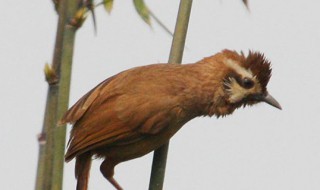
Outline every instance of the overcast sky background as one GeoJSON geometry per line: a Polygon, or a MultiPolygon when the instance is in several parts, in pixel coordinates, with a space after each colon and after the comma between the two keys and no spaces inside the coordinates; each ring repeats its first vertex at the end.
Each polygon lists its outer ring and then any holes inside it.
{"type": "MultiPolygon", "coordinates": [[[[170,145],[164,189],[172,190],[183,189],[192,190],[196,189],[239,190],[284,190],[320,190],[320,122],[319,118],[320,66],[319,58],[320,48],[320,1],[314,0],[303,1],[299,0],[250,0],[250,14],[239,0],[204,0],[193,2],[193,5],[183,62],[194,62],[211,55],[225,48],[246,52],[250,49],[264,52],[273,65],[273,75],[268,86],[269,91],[281,104],[284,110],[280,111],[265,104],[238,110],[231,116],[224,118],[197,118],[188,123],[173,138],[170,145]]],[[[1,6],[0,27],[0,62],[2,66],[0,73],[1,96],[0,169],[1,189],[34,189],[38,153],[37,134],[41,131],[47,88],[43,73],[44,64],[52,59],[57,20],[51,1],[18,1],[7,1],[1,6]]],[[[89,90],[101,81],[123,70],[137,66],[167,61],[172,39],[154,21],[151,29],[137,15],[131,1],[116,0],[111,15],[108,15],[102,7],[96,9],[98,29],[95,37],[91,17],[77,33],[73,67],[70,106],[89,90]]],[[[116,166],[115,177],[125,189],[147,189],[148,185],[152,158],[152,154],[116,166]]],[[[179,1],[165,0],[157,1],[145,0],[156,15],[173,31],[175,23],[179,1]]],[[[95,160],[92,165],[90,183],[90,190],[113,189],[99,172],[100,160],[95,160]]],[[[65,164],[64,189],[75,189],[74,162],[65,164]]]]}

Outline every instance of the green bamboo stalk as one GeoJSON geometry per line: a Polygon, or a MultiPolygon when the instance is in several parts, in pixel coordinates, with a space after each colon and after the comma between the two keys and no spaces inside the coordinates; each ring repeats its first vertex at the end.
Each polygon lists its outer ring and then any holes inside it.
{"type": "Polygon", "coordinates": [[[50,158],[52,154],[52,148],[52,144],[53,140],[52,135],[46,135],[48,134],[52,134],[52,127],[48,127],[50,126],[54,126],[55,124],[56,118],[54,113],[53,113],[55,109],[57,100],[57,96],[55,96],[57,89],[54,85],[50,85],[49,81],[49,86],[47,96],[47,101],[46,105],[45,112],[43,127],[42,131],[38,138],[39,144],[39,151],[38,166],[37,173],[35,190],[40,190],[47,189],[49,188],[51,183],[49,179],[50,179],[52,169],[52,159],[50,159],[50,158]]]}
{"type": "MultiPolygon", "coordinates": [[[[65,33],[65,37],[64,41],[62,61],[61,68],[58,98],[57,113],[57,118],[60,119],[65,112],[66,112],[68,108],[70,89],[70,85],[72,65],[73,50],[74,46],[75,32],[70,31],[66,30],[65,33]]],[[[54,140],[53,163],[54,168],[52,176],[52,190],[61,190],[62,188],[63,173],[64,159],[65,142],[66,132],[66,127],[64,126],[54,128],[54,140]]]]}
{"type": "MultiPolygon", "coordinates": [[[[192,4],[192,0],[181,0],[180,2],[178,15],[173,38],[169,59],[168,63],[175,64],[181,64],[183,53],[188,26],[191,10],[192,4]]],[[[169,148],[169,142],[158,149],[154,151],[154,155],[151,174],[149,186],[149,190],[162,190],[164,181],[166,164],[168,148],[169,148]]]]}
{"type": "Polygon", "coordinates": [[[61,59],[63,39],[64,27],[66,19],[66,8],[66,4],[64,0],[60,2],[59,9],[59,13],[57,31],[53,60],[52,65],[45,69],[45,76],[48,83],[47,101],[45,110],[44,121],[41,134],[39,136],[39,151],[38,166],[36,182],[35,190],[51,189],[52,179],[53,161],[53,130],[56,126],[57,114],[58,88],[57,81],[57,77],[56,73],[60,70],[61,59]]]}
{"type": "MultiPolygon", "coordinates": [[[[65,10],[60,11],[65,11],[66,15],[64,22],[64,28],[62,44],[62,49],[60,63],[56,66],[59,74],[59,82],[58,86],[59,88],[58,92],[57,113],[57,118],[56,123],[62,116],[66,112],[68,108],[70,89],[71,76],[72,66],[72,61],[74,49],[75,35],[76,35],[77,27],[70,25],[71,20],[75,18],[79,6],[82,0],[65,0],[63,2],[66,7],[65,10]]],[[[56,124],[53,132],[54,137],[53,146],[53,166],[51,182],[51,190],[62,190],[63,178],[64,154],[65,147],[66,127],[64,126],[59,127],[58,128],[56,124]]],[[[78,24],[77,22],[73,24],[78,24]]]]}
{"type": "Polygon", "coordinates": [[[75,36],[76,28],[70,26],[69,23],[71,18],[73,18],[78,8],[79,0],[76,1],[72,0],[60,0],[59,2],[58,11],[59,15],[56,39],[52,66],[46,65],[45,72],[46,78],[49,86],[48,89],[47,100],[43,125],[42,132],[39,136],[39,155],[36,184],[35,189],[40,190],[46,189],[47,190],[53,189],[58,190],[62,189],[63,161],[65,138],[65,127],[57,128],[56,125],[57,121],[65,110],[67,109],[68,103],[71,67],[74,40],[75,36]]]}

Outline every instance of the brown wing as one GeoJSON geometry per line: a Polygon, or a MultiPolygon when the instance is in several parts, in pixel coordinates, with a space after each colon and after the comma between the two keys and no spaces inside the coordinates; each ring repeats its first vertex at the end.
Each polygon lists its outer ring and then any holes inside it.
{"type": "Polygon", "coordinates": [[[102,82],[86,94],[80,99],[65,113],[63,117],[58,123],[58,125],[63,125],[68,123],[73,124],[80,119],[83,115],[88,109],[95,100],[100,94],[102,89],[109,84],[109,82],[113,80],[116,76],[112,76],[114,77],[111,77],[102,82]]]}
{"type": "Polygon", "coordinates": [[[156,134],[164,128],[173,120],[177,117],[177,113],[173,110],[178,107],[177,103],[176,96],[171,96],[162,88],[149,81],[153,85],[149,85],[145,82],[137,83],[136,77],[129,77],[122,75],[108,79],[92,90],[82,98],[67,112],[62,120],[62,123],[69,122],[74,123],[69,142],[69,147],[66,156],[66,161],[71,160],[74,156],[101,146],[107,146],[119,144],[125,144],[139,140],[147,135],[156,134]],[[123,85],[126,81],[129,88],[123,85]]]}

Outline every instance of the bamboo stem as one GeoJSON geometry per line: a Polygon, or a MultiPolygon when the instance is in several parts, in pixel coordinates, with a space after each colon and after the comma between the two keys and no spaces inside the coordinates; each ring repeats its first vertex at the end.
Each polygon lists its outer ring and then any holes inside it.
{"type": "Polygon", "coordinates": [[[38,138],[39,146],[39,151],[38,166],[36,182],[35,190],[38,190],[49,189],[51,185],[51,181],[50,180],[52,172],[52,158],[51,160],[52,153],[52,149],[53,139],[52,135],[46,135],[48,134],[52,134],[52,127],[48,127],[50,126],[54,126],[55,124],[56,118],[54,112],[56,105],[57,100],[57,96],[55,95],[57,90],[56,86],[53,86],[49,85],[47,100],[44,119],[43,128],[41,133],[38,138]]]}
{"type": "MultiPolygon", "coordinates": [[[[52,180],[51,182],[52,175],[53,161],[53,129],[55,128],[56,124],[57,117],[56,113],[57,113],[58,87],[56,82],[52,82],[56,80],[54,80],[49,78],[49,74],[45,73],[48,84],[47,101],[45,110],[44,121],[42,131],[39,137],[39,149],[38,168],[36,182],[35,190],[51,189],[52,180]]],[[[63,39],[64,28],[66,17],[65,11],[66,7],[65,0],[61,0],[59,7],[59,13],[57,31],[54,53],[52,64],[50,68],[55,75],[60,69],[63,39]]]]}
{"type": "Polygon", "coordinates": [[[47,101],[45,111],[44,122],[42,132],[39,136],[39,155],[37,175],[35,190],[40,190],[62,190],[63,163],[65,140],[65,127],[56,128],[57,121],[66,110],[68,106],[71,72],[72,58],[76,28],[68,26],[70,19],[73,18],[78,8],[79,0],[60,0],[58,10],[59,15],[56,39],[52,65],[45,74],[49,85],[48,90],[47,101]]]}
{"type": "MultiPolygon", "coordinates": [[[[181,0],[180,2],[178,15],[173,38],[169,59],[168,63],[179,64],[181,63],[182,59],[185,42],[191,10],[192,4],[192,0],[181,0]]],[[[168,148],[169,148],[169,142],[158,149],[154,151],[154,155],[151,174],[149,186],[149,190],[162,190],[164,181],[166,164],[168,148]]]]}
{"type": "Polygon", "coordinates": [[[50,190],[62,190],[63,178],[64,154],[65,146],[66,128],[65,126],[59,127],[56,126],[57,122],[67,110],[68,108],[70,90],[72,63],[74,48],[75,37],[77,29],[76,27],[70,25],[70,21],[74,18],[78,10],[78,6],[81,2],[81,0],[65,0],[66,12],[66,16],[63,27],[64,27],[62,49],[60,61],[59,68],[57,68],[59,72],[59,84],[57,110],[56,108],[57,114],[56,112],[57,117],[54,129],[53,157],[53,169],[51,181],[52,181],[50,190]]]}
{"type": "Polygon", "coordinates": [[[192,4],[192,0],[181,0],[175,28],[172,44],[169,59],[169,63],[181,64],[183,53],[186,38],[188,26],[191,10],[192,4]]]}

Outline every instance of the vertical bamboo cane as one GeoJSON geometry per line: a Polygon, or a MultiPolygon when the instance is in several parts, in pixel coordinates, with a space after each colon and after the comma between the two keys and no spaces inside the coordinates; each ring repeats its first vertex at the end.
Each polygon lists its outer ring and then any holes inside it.
{"type": "MultiPolygon", "coordinates": [[[[60,63],[60,68],[56,68],[59,72],[59,84],[57,110],[57,118],[56,123],[68,109],[69,98],[71,77],[72,65],[72,61],[74,49],[75,35],[76,35],[77,27],[71,26],[70,22],[75,16],[79,6],[82,0],[65,0],[66,12],[66,19],[64,22],[64,28],[62,49],[60,63]]],[[[64,125],[63,127],[55,127],[54,130],[53,157],[53,171],[51,180],[52,180],[51,190],[62,190],[63,178],[64,155],[65,145],[66,129],[64,125]]]]}
{"type": "Polygon", "coordinates": [[[59,15],[57,33],[53,59],[52,65],[46,69],[46,77],[49,85],[47,99],[44,121],[42,132],[39,137],[39,156],[37,176],[35,190],[62,190],[63,163],[65,140],[65,127],[56,128],[57,121],[67,109],[68,105],[69,94],[71,74],[71,69],[76,28],[69,25],[70,19],[72,19],[77,11],[80,0],[60,0],[58,9],[59,15]]]}
{"type": "MultiPolygon", "coordinates": [[[[189,20],[192,4],[192,0],[181,0],[180,2],[179,9],[172,44],[168,63],[175,64],[180,64],[182,60],[183,53],[187,31],[189,20]]],[[[153,161],[151,174],[149,186],[149,190],[162,190],[164,180],[166,164],[168,148],[169,148],[169,142],[155,151],[153,161]]]]}

